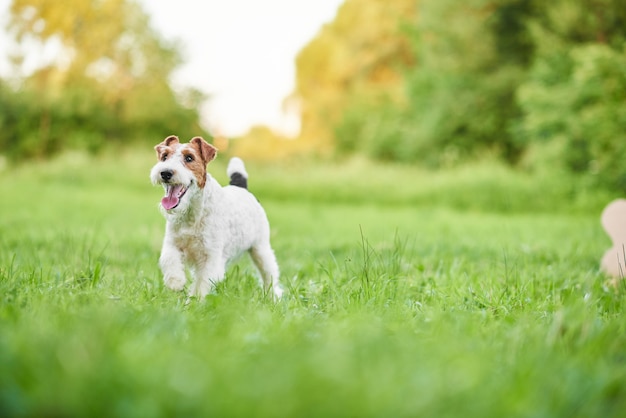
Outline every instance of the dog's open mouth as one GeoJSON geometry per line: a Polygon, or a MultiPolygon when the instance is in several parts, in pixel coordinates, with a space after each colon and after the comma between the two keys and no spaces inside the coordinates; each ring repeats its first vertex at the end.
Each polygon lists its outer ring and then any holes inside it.
{"type": "Polygon", "coordinates": [[[166,193],[161,202],[164,209],[169,210],[173,209],[179,205],[180,200],[186,192],[189,189],[182,184],[165,184],[165,189],[166,193]]]}

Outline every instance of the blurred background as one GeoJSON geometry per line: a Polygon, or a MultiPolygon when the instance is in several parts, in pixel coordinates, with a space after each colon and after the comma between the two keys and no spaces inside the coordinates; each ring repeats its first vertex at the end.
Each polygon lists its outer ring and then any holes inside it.
{"type": "Polygon", "coordinates": [[[626,8],[623,0],[311,0],[156,1],[110,0],[0,0],[0,153],[6,162],[47,158],[68,149],[97,153],[114,146],[152,145],[173,132],[183,138],[203,134],[223,151],[265,161],[295,158],[337,159],[354,157],[441,170],[469,163],[496,162],[514,170],[559,173],[582,187],[607,189],[617,194],[626,193],[626,8]]]}

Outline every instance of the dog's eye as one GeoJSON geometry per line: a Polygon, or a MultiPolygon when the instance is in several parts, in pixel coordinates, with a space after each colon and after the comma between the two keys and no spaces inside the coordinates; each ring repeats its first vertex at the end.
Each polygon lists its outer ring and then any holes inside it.
{"type": "Polygon", "coordinates": [[[185,161],[189,163],[193,161],[194,161],[194,157],[190,154],[185,156],[185,161]]]}
{"type": "Polygon", "coordinates": [[[167,159],[168,155],[169,154],[165,153],[161,155],[161,161],[165,161],[167,159]]]}

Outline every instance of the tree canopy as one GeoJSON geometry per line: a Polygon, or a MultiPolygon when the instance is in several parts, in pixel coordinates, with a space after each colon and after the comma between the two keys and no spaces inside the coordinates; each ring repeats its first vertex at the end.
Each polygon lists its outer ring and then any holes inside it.
{"type": "MultiPolygon", "coordinates": [[[[415,60],[407,38],[398,25],[406,18],[411,19],[415,13],[415,2],[411,0],[346,0],[339,10],[336,19],[322,28],[317,37],[304,47],[296,59],[297,77],[295,96],[301,101],[302,111],[303,140],[312,141],[322,147],[332,146],[334,142],[334,129],[350,109],[355,105],[375,106],[388,101],[400,101],[402,97],[402,80],[401,69],[411,64],[415,60]]],[[[351,148],[347,141],[343,146],[351,148]]]]}
{"type": "MultiPolygon", "coordinates": [[[[26,154],[42,155],[66,146],[75,146],[96,149],[110,141],[131,140],[154,140],[172,132],[195,134],[201,133],[197,108],[203,97],[198,91],[174,92],[169,83],[169,75],[182,62],[178,44],[164,40],[152,27],[148,17],[138,4],[130,0],[69,0],[60,7],[54,0],[12,0],[8,28],[24,54],[34,44],[43,45],[54,43],[60,47],[55,59],[19,81],[19,90],[6,81],[0,85],[0,101],[6,110],[0,120],[0,143],[7,149],[26,154]]],[[[13,61],[21,63],[19,55],[13,61]]]]}
{"type": "Polygon", "coordinates": [[[559,0],[548,2],[536,0],[346,0],[333,22],[326,25],[302,51],[297,61],[298,84],[294,96],[302,103],[302,139],[339,152],[360,152],[379,159],[416,162],[437,167],[465,160],[494,155],[509,163],[532,167],[542,164],[556,165],[626,191],[626,165],[620,160],[626,149],[626,10],[622,0],[559,0]]]}

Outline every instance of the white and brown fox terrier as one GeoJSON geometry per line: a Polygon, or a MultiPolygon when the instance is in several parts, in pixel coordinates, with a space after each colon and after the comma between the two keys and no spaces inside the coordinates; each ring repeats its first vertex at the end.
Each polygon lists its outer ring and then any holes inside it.
{"type": "Polygon", "coordinates": [[[154,185],[160,184],[164,187],[165,195],[161,201],[161,209],[166,219],[166,230],[159,262],[164,278],[165,285],[171,289],[179,291],[184,289],[186,282],[185,267],[189,268],[194,280],[188,290],[189,295],[202,298],[212,291],[216,284],[224,279],[226,269],[229,263],[247,251],[259,271],[265,291],[272,292],[275,299],[281,298],[282,292],[279,282],[279,269],[270,242],[270,227],[265,213],[259,202],[247,189],[247,174],[242,159],[232,157],[227,168],[230,184],[223,187],[206,172],[206,165],[216,157],[217,149],[200,137],[195,137],[188,143],[180,143],[178,137],[170,136],[155,147],[159,162],[151,169],[150,178],[154,185]]]}

